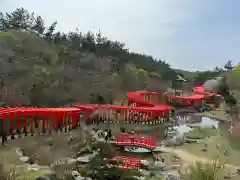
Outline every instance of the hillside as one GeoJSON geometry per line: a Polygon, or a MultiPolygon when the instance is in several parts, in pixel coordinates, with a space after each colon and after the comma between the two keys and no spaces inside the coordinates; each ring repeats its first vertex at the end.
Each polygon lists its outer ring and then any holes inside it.
{"type": "Polygon", "coordinates": [[[84,34],[78,31],[74,32],[60,32],[56,31],[57,22],[53,22],[51,26],[46,27],[43,18],[35,15],[22,8],[20,8],[10,13],[0,13],[0,65],[1,69],[0,84],[0,101],[9,106],[40,106],[49,107],[67,105],[78,103],[110,103],[120,95],[128,91],[133,91],[145,89],[153,91],[164,91],[169,81],[173,82],[173,86],[180,85],[176,83],[177,73],[166,62],[155,59],[151,56],[129,52],[125,44],[117,41],[110,40],[106,37],[102,36],[101,32],[94,34],[91,32],[84,34]]]}
{"type": "Polygon", "coordinates": [[[184,70],[178,69],[174,69],[175,71],[176,72],[180,75],[186,78],[187,79],[191,80],[192,79],[199,73],[197,72],[186,71],[184,70]]]}

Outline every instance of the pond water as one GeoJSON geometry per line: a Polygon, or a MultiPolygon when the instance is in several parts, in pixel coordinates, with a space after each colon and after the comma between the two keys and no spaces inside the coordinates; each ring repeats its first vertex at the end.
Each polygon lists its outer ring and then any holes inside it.
{"type": "Polygon", "coordinates": [[[211,118],[206,117],[202,117],[202,120],[200,124],[201,124],[201,127],[212,127],[219,128],[219,121],[211,119],[211,118]]]}
{"type": "MultiPolygon", "coordinates": [[[[187,115],[183,117],[176,117],[176,122],[173,123],[172,126],[157,125],[153,126],[146,126],[146,127],[141,125],[129,125],[131,126],[126,125],[127,130],[135,129],[141,134],[143,134],[151,136],[158,138],[159,142],[162,140],[166,139],[165,132],[169,129],[173,129],[179,133],[172,137],[170,137],[174,139],[179,138],[179,136],[183,137],[184,133],[186,133],[194,129],[189,126],[189,124],[197,124],[201,127],[207,127],[211,128],[214,126],[215,128],[219,128],[219,122],[210,118],[197,116],[189,115],[187,115]]],[[[152,153],[136,153],[124,152],[124,150],[119,148],[120,147],[114,147],[118,153],[125,156],[129,156],[138,157],[142,159],[145,159],[152,162],[154,161],[154,157],[153,157],[152,153]]]]}
{"type": "Polygon", "coordinates": [[[204,128],[213,128],[211,127],[219,128],[219,121],[211,119],[212,118],[197,116],[181,116],[177,117],[176,118],[176,122],[174,126],[168,129],[176,131],[179,135],[183,135],[183,134],[191,131],[195,128],[191,128],[192,125],[195,125],[204,128]]]}

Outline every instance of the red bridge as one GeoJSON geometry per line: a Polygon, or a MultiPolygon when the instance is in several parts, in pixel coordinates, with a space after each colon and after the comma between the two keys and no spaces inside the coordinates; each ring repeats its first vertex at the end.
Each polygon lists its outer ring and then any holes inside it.
{"type": "Polygon", "coordinates": [[[140,167],[141,159],[139,158],[130,157],[122,156],[115,156],[117,157],[113,157],[111,160],[117,161],[121,161],[122,162],[121,166],[122,168],[135,169],[140,169],[140,167]]]}
{"type": "Polygon", "coordinates": [[[122,146],[134,146],[146,148],[154,150],[155,149],[157,144],[157,140],[155,138],[148,136],[142,136],[123,134],[121,134],[116,137],[117,143],[117,145],[122,146]]]}

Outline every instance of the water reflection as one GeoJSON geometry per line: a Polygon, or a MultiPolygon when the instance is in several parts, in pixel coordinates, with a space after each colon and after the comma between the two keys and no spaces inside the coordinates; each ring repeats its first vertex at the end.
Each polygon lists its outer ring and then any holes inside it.
{"type": "Polygon", "coordinates": [[[200,125],[202,127],[212,128],[211,127],[219,128],[219,121],[217,121],[207,117],[202,117],[202,119],[200,125]]]}
{"type": "MultiPolygon", "coordinates": [[[[219,122],[215,120],[210,118],[186,114],[185,116],[176,116],[174,121],[170,127],[163,124],[161,125],[144,125],[132,124],[128,124],[124,126],[129,132],[133,129],[140,134],[147,135],[154,137],[158,139],[158,145],[161,146],[161,141],[164,140],[175,143],[176,142],[180,142],[184,141],[184,134],[193,130],[194,129],[189,126],[194,124],[200,127],[207,127],[212,128],[213,126],[217,128],[219,128],[219,122]],[[167,137],[165,136],[168,135],[167,137]]],[[[151,162],[155,161],[154,160],[154,156],[150,153],[133,153],[124,151],[124,149],[118,147],[114,147],[118,153],[118,155],[128,156],[139,157],[142,159],[148,160],[151,162]]],[[[119,131],[119,125],[114,124],[108,125],[101,125],[101,124],[98,126],[105,126],[100,128],[103,129],[106,127],[110,127],[111,129],[115,129],[115,131],[119,131]]]]}
{"type": "Polygon", "coordinates": [[[219,128],[219,122],[210,118],[206,117],[196,116],[190,115],[192,116],[186,115],[188,116],[176,116],[175,121],[175,125],[167,128],[167,136],[170,137],[174,138],[182,136],[186,133],[187,133],[193,130],[192,126],[195,125],[195,127],[210,128],[214,127],[215,128],[219,128]]]}

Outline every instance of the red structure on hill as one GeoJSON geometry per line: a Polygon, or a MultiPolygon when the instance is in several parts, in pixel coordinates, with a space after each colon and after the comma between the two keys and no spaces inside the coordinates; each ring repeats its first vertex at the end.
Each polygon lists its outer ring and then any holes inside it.
{"type": "MultiPolygon", "coordinates": [[[[188,106],[201,105],[205,101],[212,102],[214,95],[215,94],[202,91],[203,89],[199,90],[200,87],[196,87],[194,91],[198,94],[193,94],[189,96],[175,96],[162,93],[150,92],[128,92],[127,94],[128,102],[128,106],[109,105],[103,104],[105,105],[96,105],[92,104],[88,105],[76,105],[76,107],[82,110],[86,119],[87,120],[92,112],[99,109],[104,109],[113,111],[116,117],[115,119],[120,119],[127,123],[131,122],[138,123],[143,123],[158,124],[166,121],[170,117],[171,112],[174,108],[166,104],[158,104],[154,103],[154,100],[159,99],[163,99],[169,102],[177,102],[184,106],[188,106]]],[[[108,122],[108,118],[103,114],[99,117],[100,121],[108,122]]]]}
{"type": "Polygon", "coordinates": [[[6,132],[10,134],[13,139],[14,137],[14,131],[16,128],[19,135],[20,137],[22,132],[26,134],[31,132],[32,136],[35,133],[36,127],[40,127],[42,133],[50,133],[54,130],[63,130],[62,128],[64,127],[66,132],[67,131],[77,127],[79,120],[80,112],[78,108],[1,108],[0,111],[0,119],[2,119],[1,124],[1,132],[5,131],[6,132]],[[7,125],[7,121],[9,121],[9,125],[7,125]],[[40,121],[38,120],[41,120],[41,128],[40,125],[40,121]]]}
{"type": "MultiPolygon", "coordinates": [[[[170,101],[176,101],[180,102],[184,105],[192,105],[195,103],[201,103],[206,100],[210,100],[214,94],[205,92],[198,87],[194,89],[200,93],[189,96],[174,96],[161,93],[151,92],[131,92],[127,93],[128,101],[128,106],[109,105],[107,104],[102,105],[90,104],[85,104],[76,105],[76,108],[24,108],[20,107],[16,108],[0,108],[1,132],[6,131],[4,132],[10,133],[13,138],[14,130],[16,128],[20,136],[22,132],[34,134],[36,127],[41,128],[43,133],[50,133],[54,130],[63,130],[67,131],[72,129],[78,126],[81,113],[87,121],[89,119],[89,115],[94,111],[100,109],[106,109],[114,112],[116,116],[115,120],[111,120],[111,122],[123,120],[126,123],[145,123],[156,124],[164,122],[168,119],[171,113],[172,107],[166,104],[157,104],[153,103],[152,99],[161,98],[166,98],[170,101]],[[41,122],[41,125],[38,124],[41,122]]],[[[109,121],[106,116],[103,115],[100,119],[108,123],[109,121]]]]}

